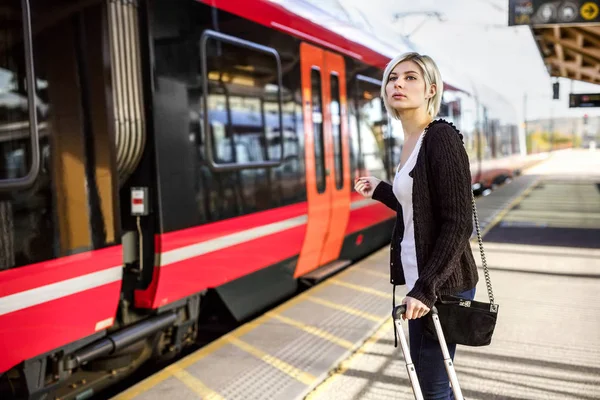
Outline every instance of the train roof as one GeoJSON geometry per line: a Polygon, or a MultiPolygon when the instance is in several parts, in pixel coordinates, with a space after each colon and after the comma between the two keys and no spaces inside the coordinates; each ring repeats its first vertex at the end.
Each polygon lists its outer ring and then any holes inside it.
{"type": "MultiPolygon", "coordinates": [[[[401,52],[418,51],[415,46],[401,39],[391,45],[370,35],[355,27],[342,21],[323,10],[305,1],[275,0],[230,0],[226,1],[198,0],[206,4],[253,21],[260,24],[280,31],[341,53],[370,65],[383,69],[392,57],[401,52]]],[[[445,73],[444,84],[448,89],[468,91],[469,84],[445,73]]]]}
{"type": "Polygon", "coordinates": [[[253,21],[263,25],[329,48],[372,65],[384,68],[390,58],[373,49],[377,47],[363,45],[352,38],[348,38],[325,27],[338,22],[316,7],[309,11],[311,18],[306,18],[309,14],[301,10],[307,5],[300,3],[296,4],[283,0],[230,0],[224,1],[198,0],[206,4],[253,21]]]}

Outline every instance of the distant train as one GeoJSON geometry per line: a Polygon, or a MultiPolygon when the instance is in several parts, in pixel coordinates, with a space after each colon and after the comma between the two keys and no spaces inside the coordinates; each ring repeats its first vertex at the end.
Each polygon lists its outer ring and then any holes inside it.
{"type": "MultiPolygon", "coordinates": [[[[353,192],[353,178],[366,173],[390,180],[402,146],[402,127],[387,117],[379,95],[381,74],[389,56],[374,51],[359,37],[350,39],[328,29],[316,10],[310,21],[273,2],[256,0],[206,1],[179,0],[128,1],[2,0],[0,43],[0,398],[82,399],[124,377],[148,360],[173,356],[197,339],[199,314],[218,303],[237,321],[245,320],[296,292],[300,281],[312,284],[388,243],[393,223],[392,211],[353,192]]],[[[488,189],[517,173],[531,158],[525,157],[515,118],[495,111],[495,100],[448,81],[440,116],[460,127],[471,162],[474,191],[488,189]]]]}

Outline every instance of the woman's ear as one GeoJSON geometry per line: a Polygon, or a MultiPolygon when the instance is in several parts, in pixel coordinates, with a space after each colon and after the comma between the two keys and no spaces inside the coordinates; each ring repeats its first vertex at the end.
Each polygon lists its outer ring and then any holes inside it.
{"type": "Polygon", "coordinates": [[[437,92],[437,88],[435,84],[431,84],[429,89],[429,93],[427,94],[427,98],[433,98],[437,92]]]}

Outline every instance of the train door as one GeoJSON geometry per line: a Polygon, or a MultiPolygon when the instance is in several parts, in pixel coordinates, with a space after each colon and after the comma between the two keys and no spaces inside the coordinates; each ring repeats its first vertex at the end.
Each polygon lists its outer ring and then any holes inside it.
{"type": "Polygon", "coordinates": [[[300,49],[301,59],[302,100],[304,109],[305,131],[305,157],[307,178],[308,222],[305,239],[294,277],[302,277],[319,267],[329,264],[332,268],[341,267],[345,262],[336,262],[341,250],[350,210],[350,193],[349,148],[347,126],[346,85],[344,59],[340,56],[302,42],[300,49]]]}

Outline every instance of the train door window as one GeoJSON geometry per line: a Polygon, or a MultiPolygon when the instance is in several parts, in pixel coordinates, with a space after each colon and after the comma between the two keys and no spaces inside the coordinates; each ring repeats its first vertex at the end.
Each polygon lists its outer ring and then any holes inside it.
{"type": "Polygon", "coordinates": [[[324,138],[323,127],[322,92],[321,91],[322,86],[320,69],[314,68],[311,70],[312,110],[313,132],[314,142],[315,168],[317,189],[318,193],[323,193],[326,187],[325,170],[324,138]]]}
{"type": "Polygon", "coordinates": [[[343,189],[343,160],[342,145],[343,141],[341,129],[341,110],[340,95],[339,78],[337,74],[332,73],[330,77],[331,95],[330,107],[331,119],[332,135],[334,151],[334,174],[337,189],[343,189]]]}
{"type": "MultiPolygon", "coordinates": [[[[77,30],[74,19],[79,17],[78,12],[56,19],[50,25],[36,26],[35,21],[51,20],[46,14],[54,8],[44,0],[31,1],[31,14],[40,16],[33,20],[32,51],[36,101],[37,129],[39,138],[40,164],[39,173],[31,186],[20,188],[0,189],[0,270],[18,267],[92,249],[114,242],[115,238],[112,209],[113,203],[111,175],[109,166],[104,171],[105,176],[95,175],[97,179],[90,179],[91,173],[104,159],[103,153],[96,152],[96,165],[90,165],[90,152],[102,139],[86,137],[99,124],[105,124],[103,117],[93,118],[102,106],[82,111],[82,83],[81,63],[81,46],[76,46],[77,38],[85,34],[77,30]],[[98,186],[104,187],[105,177],[108,188],[98,194],[98,186]],[[96,244],[92,239],[95,231],[101,236],[96,244]]],[[[21,1],[12,0],[7,3],[8,12],[0,14],[0,119],[0,188],[5,180],[20,178],[26,175],[32,162],[28,93],[31,88],[27,86],[21,1]]],[[[91,89],[92,94],[104,93],[104,83],[97,92],[91,89]]],[[[99,31],[95,37],[100,41],[102,36],[99,31]]],[[[103,63],[97,62],[100,71],[103,63]]]]}

